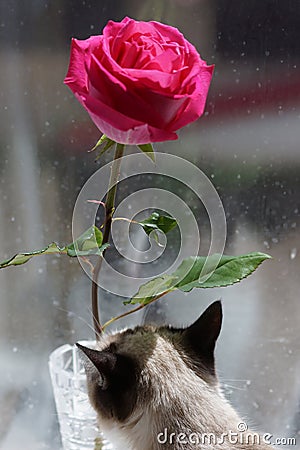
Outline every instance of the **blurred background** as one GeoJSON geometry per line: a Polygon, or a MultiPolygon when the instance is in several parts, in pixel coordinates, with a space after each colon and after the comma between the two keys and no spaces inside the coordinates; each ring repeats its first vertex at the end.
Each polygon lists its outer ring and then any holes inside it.
{"type": "MultiPolygon", "coordinates": [[[[84,39],[93,34],[100,34],[108,19],[121,20],[125,15],[142,20],[159,20],[177,27],[197,47],[203,59],[216,66],[205,114],[200,120],[180,131],[179,141],[156,145],[157,149],[182,156],[196,164],[212,181],[222,199],[226,213],[228,229],[226,253],[236,255],[250,251],[265,251],[273,256],[249,279],[230,288],[191,293],[185,297],[175,293],[162,300],[153,313],[159,320],[178,325],[191,323],[211,301],[222,297],[224,310],[224,324],[217,351],[218,370],[226,395],[252,427],[282,438],[298,437],[298,445],[292,448],[300,448],[300,347],[299,342],[300,228],[300,5],[295,0],[253,0],[247,3],[236,0],[92,0],[8,0],[0,2],[0,98],[0,260],[20,251],[38,249],[53,241],[61,244],[71,242],[71,224],[73,207],[81,186],[99,166],[110,159],[110,155],[95,164],[93,154],[87,152],[99,138],[99,132],[63,82],[68,67],[71,36],[84,39]]],[[[0,368],[0,450],[60,449],[60,438],[47,365],[49,354],[57,346],[80,339],[93,337],[89,302],[90,282],[76,260],[49,256],[40,257],[24,266],[0,270],[0,368]]],[[[108,294],[104,295],[102,316],[107,319],[122,305],[122,298],[111,299],[108,294]]],[[[142,321],[142,315],[131,316],[122,324],[133,325],[142,321]]],[[[133,192],[141,184],[133,180],[130,188],[133,192]]],[[[120,191],[125,196],[127,187],[123,186],[120,191]]]]}

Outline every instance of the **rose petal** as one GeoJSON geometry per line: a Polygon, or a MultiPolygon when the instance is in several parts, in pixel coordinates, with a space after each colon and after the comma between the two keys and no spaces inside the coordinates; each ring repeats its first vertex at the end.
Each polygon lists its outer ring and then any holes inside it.
{"type": "Polygon", "coordinates": [[[168,130],[173,127],[173,122],[182,108],[189,96],[162,95],[162,92],[156,92],[149,88],[145,82],[145,86],[127,79],[124,83],[118,79],[95,59],[93,57],[90,74],[91,89],[94,87],[91,91],[91,95],[102,101],[112,108],[131,118],[148,124],[157,128],[165,128],[168,130]],[[94,63],[98,70],[92,67],[94,63]]]}
{"type": "Polygon", "coordinates": [[[65,81],[89,113],[92,119],[102,132],[112,139],[124,143],[140,144],[165,140],[177,139],[176,130],[198,118],[203,112],[214,66],[207,66],[193,45],[189,43],[177,29],[157,22],[138,22],[126,17],[119,23],[110,21],[105,28],[102,36],[94,36],[84,41],[73,40],[69,69],[65,81]]]}
{"type": "Polygon", "coordinates": [[[194,91],[190,94],[188,102],[178,111],[177,116],[173,121],[169,129],[175,131],[192,122],[196,120],[203,114],[206,102],[207,95],[209,88],[212,76],[213,70],[213,66],[208,66],[199,73],[197,78],[195,76],[195,86],[194,91]]]}
{"type": "Polygon", "coordinates": [[[146,34],[160,36],[159,32],[152,26],[151,22],[138,22],[127,17],[119,23],[109,21],[103,31],[103,35],[105,39],[111,36],[115,37],[114,38],[110,49],[112,57],[117,60],[118,51],[122,44],[122,42],[126,41],[131,38],[132,35],[144,35],[146,34]]]}
{"type": "Polygon", "coordinates": [[[167,140],[176,140],[178,137],[176,133],[161,129],[155,127],[129,118],[111,108],[100,101],[88,95],[81,95],[75,94],[77,98],[85,108],[100,131],[105,134],[111,139],[120,143],[132,145],[138,145],[153,142],[159,142],[167,140]]]}
{"type": "Polygon", "coordinates": [[[88,68],[90,64],[91,58],[92,53],[97,49],[103,40],[103,36],[93,36],[88,39],[84,40],[78,40],[73,38],[71,42],[71,48],[70,61],[68,71],[65,78],[64,83],[70,87],[73,92],[79,91],[88,92],[88,68]]]}
{"type": "Polygon", "coordinates": [[[140,48],[137,43],[135,43],[123,42],[118,52],[118,57],[116,61],[121,67],[130,67],[135,66],[138,60],[142,57],[143,57],[142,52],[140,48]]]}
{"type": "Polygon", "coordinates": [[[179,44],[185,47],[187,42],[183,35],[179,30],[174,27],[155,21],[152,21],[148,23],[151,24],[153,28],[154,29],[159,33],[163,40],[167,42],[174,42],[179,44]]]}
{"type": "MultiPolygon", "coordinates": [[[[146,97],[148,89],[136,87],[134,81],[124,83],[111,72],[106,69],[107,68],[94,58],[93,57],[89,75],[90,83],[90,94],[112,108],[129,117],[140,122],[144,122],[158,128],[165,125],[167,120],[159,111],[156,107],[156,102],[149,102],[146,97]]],[[[156,100],[160,102],[160,97],[156,100]]]]}

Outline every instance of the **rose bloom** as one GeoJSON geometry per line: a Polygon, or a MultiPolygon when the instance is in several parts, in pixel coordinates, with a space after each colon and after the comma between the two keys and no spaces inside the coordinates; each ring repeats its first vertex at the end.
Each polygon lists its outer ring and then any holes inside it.
{"type": "Polygon", "coordinates": [[[139,144],[178,139],[175,131],[199,118],[203,113],[214,66],[208,66],[201,58],[194,46],[188,42],[176,28],[156,22],[142,22],[126,17],[120,22],[109,21],[103,31],[103,35],[92,36],[85,40],[72,39],[72,44],[69,69],[64,82],[68,85],[101,132],[114,141],[125,144],[139,144]]]}

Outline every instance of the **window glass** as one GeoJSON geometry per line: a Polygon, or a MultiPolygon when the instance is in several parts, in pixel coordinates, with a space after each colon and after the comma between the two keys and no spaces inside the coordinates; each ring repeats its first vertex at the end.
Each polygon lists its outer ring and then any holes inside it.
{"type": "MultiPolygon", "coordinates": [[[[137,19],[162,21],[177,27],[198,49],[207,62],[216,66],[204,116],[198,121],[180,131],[178,141],[154,145],[156,149],[183,157],[197,165],[212,181],[223,202],[228,226],[225,253],[235,255],[256,251],[268,252],[274,258],[267,262],[250,278],[230,288],[194,291],[187,296],[175,292],[160,301],[151,313],[159,321],[166,321],[176,326],[191,323],[214,299],[223,298],[224,324],[217,350],[218,372],[229,400],[260,430],[281,437],[300,437],[299,317],[300,235],[300,178],[299,127],[300,123],[299,30],[300,9],[297,2],[218,0],[113,1],[37,0],[8,0],[0,3],[0,56],[1,60],[0,159],[0,248],[2,260],[20,251],[42,248],[53,241],[62,244],[72,241],[71,224],[73,208],[81,187],[96,169],[112,158],[109,153],[96,163],[93,153],[88,153],[101,135],[63,81],[68,65],[71,36],[84,39],[93,34],[100,34],[108,19],[120,20],[126,15],[137,19]]],[[[76,260],[47,256],[39,257],[23,266],[0,270],[0,339],[2,375],[0,379],[0,446],[2,450],[60,448],[60,438],[47,364],[50,352],[59,345],[93,337],[90,307],[90,281],[76,260]]],[[[202,204],[179,184],[164,180],[136,177],[120,186],[118,202],[142,188],[154,184],[159,188],[170,187],[193,207],[202,236],[210,236],[210,223],[202,204]]],[[[122,307],[123,298],[101,291],[103,320],[108,319],[122,307]]],[[[139,275],[142,271],[138,264],[130,267],[113,254],[110,262],[118,269],[139,275]]],[[[178,236],[174,234],[163,265],[173,260],[176,253],[178,236]]],[[[125,319],[120,325],[133,325],[143,320],[143,312],[125,319]]],[[[142,248],[144,244],[133,232],[133,242],[142,248]]],[[[208,247],[204,237],[204,251],[208,247]]]]}

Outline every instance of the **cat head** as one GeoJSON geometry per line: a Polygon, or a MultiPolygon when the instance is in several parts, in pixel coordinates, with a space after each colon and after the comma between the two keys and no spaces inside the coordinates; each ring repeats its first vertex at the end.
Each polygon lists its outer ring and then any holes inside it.
{"type": "Polygon", "coordinates": [[[85,355],[85,366],[87,377],[89,398],[99,417],[103,419],[112,419],[119,422],[125,422],[135,410],[157,403],[158,407],[178,393],[179,398],[182,391],[192,383],[204,383],[211,387],[217,384],[215,373],[214,352],[216,341],[220,332],[222,321],[222,309],[220,301],[216,301],[208,307],[204,313],[188,328],[156,327],[150,325],[140,326],[114,334],[104,336],[97,345],[97,349],[90,349],[77,344],[85,355]]]}

